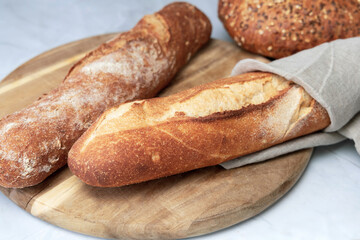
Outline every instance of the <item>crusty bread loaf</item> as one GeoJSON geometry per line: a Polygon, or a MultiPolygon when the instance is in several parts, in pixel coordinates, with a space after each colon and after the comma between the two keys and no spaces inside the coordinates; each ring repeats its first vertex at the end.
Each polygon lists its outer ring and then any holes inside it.
{"type": "Polygon", "coordinates": [[[301,1],[289,0],[271,0],[267,1],[261,0],[257,1],[253,0],[219,0],[218,9],[219,17],[232,38],[243,48],[249,51],[273,58],[279,58],[291,55],[299,51],[313,47],[325,42],[331,41],[336,39],[360,36],[360,1],[356,0],[334,0],[330,1],[324,0],[305,0],[301,1]]]}
{"type": "Polygon", "coordinates": [[[245,74],[216,81],[187,90],[167,97],[129,102],[108,110],[91,126],[73,146],[69,153],[68,165],[73,173],[86,183],[94,186],[111,187],[130,184],[171,175],[199,168],[218,164],[228,160],[266,148],[293,138],[322,129],[329,125],[330,121],[326,111],[299,86],[274,74],[256,72],[245,74]]]}
{"type": "Polygon", "coordinates": [[[211,31],[211,25],[207,17],[192,5],[185,3],[175,3],[167,6],[155,14],[146,16],[129,32],[123,33],[88,54],[72,68],[59,88],[42,97],[27,108],[6,117],[0,121],[0,185],[7,187],[24,187],[37,184],[58,169],[66,164],[68,151],[77,138],[88,128],[105,109],[125,101],[143,98],[152,97],[169,82],[180,68],[194,55],[197,50],[209,40],[211,31]]]}

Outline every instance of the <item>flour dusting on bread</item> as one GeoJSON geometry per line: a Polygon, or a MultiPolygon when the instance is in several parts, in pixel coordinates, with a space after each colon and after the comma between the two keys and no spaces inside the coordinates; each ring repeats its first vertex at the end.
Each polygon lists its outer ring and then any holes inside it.
{"type": "Polygon", "coordinates": [[[97,77],[100,74],[106,73],[111,74],[117,77],[123,77],[124,81],[136,84],[137,88],[146,87],[150,82],[152,83],[155,77],[156,85],[158,80],[158,73],[174,64],[173,59],[169,59],[165,58],[160,50],[160,47],[158,42],[148,46],[143,44],[140,42],[132,42],[127,45],[126,52],[123,48],[118,50],[84,66],[81,70],[81,72],[93,78],[97,77]],[[142,84],[138,84],[140,80],[142,84]]]}

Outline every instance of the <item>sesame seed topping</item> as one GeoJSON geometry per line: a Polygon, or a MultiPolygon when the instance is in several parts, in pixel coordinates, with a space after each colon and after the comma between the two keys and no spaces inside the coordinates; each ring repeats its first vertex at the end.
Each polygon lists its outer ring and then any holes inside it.
{"type": "Polygon", "coordinates": [[[270,45],[267,49],[268,51],[272,51],[273,47],[271,46],[270,45]]]}
{"type": "Polygon", "coordinates": [[[259,32],[260,35],[263,35],[264,31],[260,29],[259,32]]]}

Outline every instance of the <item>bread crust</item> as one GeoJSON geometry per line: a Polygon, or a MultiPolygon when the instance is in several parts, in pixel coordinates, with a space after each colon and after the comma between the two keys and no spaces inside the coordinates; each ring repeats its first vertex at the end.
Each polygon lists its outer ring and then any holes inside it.
{"type": "Polygon", "coordinates": [[[322,129],[329,125],[330,121],[326,111],[299,86],[273,74],[256,72],[228,78],[206,84],[163,98],[156,98],[123,104],[116,108],[108,109],[73,146],[69,153],[68,165],[71,171],[83,181],[90,185],[104,187],[116,187],[145,181],[217,164],[241,156],[264,149],[287,140],[322,129]],[[259,98],[259,89],[263,89],[265,98],[259,98]]]}
{"type": "Polygon", "coordinates": [[[68,151],[72,145],[105,109],[126,101],[137,99],[152,97],[169,83],[179,69],[210,39],[211,29],[211,24],[206,16],[192,5],[185,3],[173,3],[154,14],[146,16],[138,22],[136,26],[128,32],[122,33],[113,39],[103,44],[88,54],[71,68],[60,87],[39,99],[28,107],[4,118],[0,122],[0,185],[6,187],[25,187],[34,185],[39,183],[52,173],[66,164],[68,151]]]}
{"type": "Polygon", "coordinates": [[[238,45],[247,50],[252,52],[276,59],[288,56],[305,49],[311,48],[320,44],[337,39],[354,37],[360,35],[360,2],[356,0],[335,0],[329,1],[325,0],[315,1],[310,0],[296,1],[294,0],[272,1],[232,0],[219,0],[218,9],[218,14],[220,19],[228,32],[238,45]]]}

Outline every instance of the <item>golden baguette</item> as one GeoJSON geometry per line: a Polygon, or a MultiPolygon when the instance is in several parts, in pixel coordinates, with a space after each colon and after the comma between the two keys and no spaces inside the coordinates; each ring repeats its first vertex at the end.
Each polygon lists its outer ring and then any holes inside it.
{"type": "Polygon", "coordinates": [[[153,15],[146,16],[131,30],[120,35],[91,52],[73,67],[59,88],[44,96],[25,109],[10,115],[0,121],[0,185],[7,187],[24,187],[38,184],[55,171],[66,164],[68,151],[72,145],[105,109],[123,102],[136,99],[152,97],[160,90],[167,85],[179,69],[194,55],[197,50],[209,40],[211,31],[211,25],[207,17],[192,5],[185,3],[173,3],[153,15]]]}
{"type": "Polygon", "coordinates": [[[93,186],[112,187],[141,182],[208,166],[212,166],[237,157],[264,149],[287,140],[325,128],[330,122],[327,112],[299,86],[274,74],[256,72],[223,79],[199,86],[167,97],[129,102],[108,110],[95,122],[73,146],[69,153],[68,162],[71,171],[83,181],[93,186]]]}

